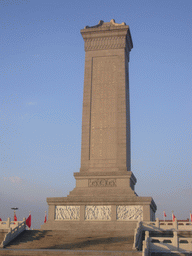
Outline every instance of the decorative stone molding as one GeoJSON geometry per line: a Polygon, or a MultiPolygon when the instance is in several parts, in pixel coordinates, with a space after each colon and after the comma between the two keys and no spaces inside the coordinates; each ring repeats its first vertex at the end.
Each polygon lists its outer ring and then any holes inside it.
{"type": "Polygon", "coordinates": [[[116,213],[117,220],[130,221],[139,220],[143,220],[143,206],[128,206],[124,205],[122,206],[117,206],[116,213]]]}
{"type": "Polygon", "coordinates": [[[112,37],[102,37],[92,38],[88,38],[84,40],[85,44],[85,51],[98,50],[110,49],[114,49],[125,48],[126,46],[126,37],[124,36],[114,37],[110,36],[112,37]]]}
{"type": "Polygon", "coordinates": [[[97,206],[91,205],[93,206],[85,206],[85,220],[88,221],[110,221],[111,219],[111,206],[97,206]]]}
{"type": "Polygon", "coordinates": [[[80,220],[80,206],[55,206],[55,220],[80,220]]]}
{"type": "Polygon", "coordinates": [[[102,21],[101,19],[98,24],[94,26],[85,26],[84,30],[85,29],[90,28],[96,28],[102,26],[102,27],[115,26],[125,26],[126,24],[127,23],[123,22],[120,24],[116,23],[114,19],[113,19],[109,22],[104,23],[103,19],[102,21]]]}
{"type": "Polygon", "coordinates": [[[129,62],[129,53],[133,47],[129,26],[127,26],[125,22],[120,23],[122,24],[115,23],[115,22],[114,18],[109,22],[99,21],[99,24],[98,24],[94,26],[87,26],[83,29],[81,31],[85,44],[85,51],[99,50],[118,49],[125,49],[126,51],[127,57],[129,62]]]}
{"type": "Polygon", "coordinates": [[[118,186],[116,184],[116,179],[89,179],[88,182],[88,186],[91,187],[114,187],[118,186]]]}

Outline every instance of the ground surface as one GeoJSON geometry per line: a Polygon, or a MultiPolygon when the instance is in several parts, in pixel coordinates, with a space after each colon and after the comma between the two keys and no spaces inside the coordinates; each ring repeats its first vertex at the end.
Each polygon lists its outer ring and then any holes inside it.
{"type": "Polygon", "coordinates": [[[88,255],[103,255],[110,256],[108,255],[117,256],[141,256],[141,252],[134,251],[132,250],[133,244],[133,234],[123,237],[118,237],[113,234],[107,232],[103,235],[99,235],[93,237],[89,236],[84,236],[80,232],[75,235],[69,231],[56,231],[34,230],[29,231],[25,231],[21,234],[2,250],[0,250],[0,255],[11,255],[23,255],[31,256],[40,255],[88,255]]]}
{"type": "Polygon", "coordinates": [[[10,244],[5,247],[8,249],[66,249],[81,250],[79,249],[88,250],[107,250],[114,251],[112,250],[119,251],[131,251],[133,246],[133,235],[125,237],[121,237],[109,236],[111,234],[94,237],[90,237],[79,235],[74,236],[74,234],[70,234],[70,232],[64,231],[51,231],[35,230],[30,231],[25,231],[14,240],[10,244]]]}
{"type": "Polygon", "coordinates": [[[67,231],[61,231],[47,230],[49,231],[41,230],[26,230],[21,234],[2,250],[0,250],[0,255],[11,255],[23,255],[31,256],[40,255],[88,255],[103,255],[110,256],[108,255],[117,256],[141,256],[141,252],[132,251],[133,243],[133,233],[125,237],[116,237],[115,234],[106,233],[102,235],[98,235],[93,237],[89,236],[84,236],[80,233],[75,235],[67,231]]]}
{"type": "Polygon", "coordinates": [[[151,256],[192,256],[192,253],[184,253],[186,254],[180,253],[151,253],[151,256]]]}
{"type": "MultiPolygon", "coordinates": [[[[132,233],[126,236],[115,236],[116,232],[112,233],[106,231],[105,234],[99,235],[99,234],[92,236],[94,237],[84,235],[79,232],[75,234],[69,231],[33,230],[26,230],[15,239],[4,249],[0,250],[0,255],[7,256],[32,256],[53,255],[57,256],[61,255],[102,256],[141,256],[142,252],[132,250],[134,237],[132,233]]],[[[166,253],[152,253],[151,256],[192,256],[192,253],[188,254],[166,253]]],[[[190,234],[186,234],[187,236],[190,234]]]]}

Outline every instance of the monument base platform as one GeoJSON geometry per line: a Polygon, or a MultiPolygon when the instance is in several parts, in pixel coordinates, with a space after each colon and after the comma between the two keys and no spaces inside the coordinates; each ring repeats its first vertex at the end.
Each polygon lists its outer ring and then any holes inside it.
{"type": "MultiPolygon", "coordinates": [[[[124,234],[135,228],[137,221],[142,220],[146,221],[155,220],[156,205],[151,197],[139,197],[130,186],[120,186],[114,187],[115,179],[110,180],[98,178],[96,179],[91,179],[91,182],[88,181],[89,184],[104,184],[106,186],[88,186],[83,188],[77,187],[66,197],[47,198],[47,202],[49,206],[48,222],[41,226],[41,229],[48,230],[68,230],[70,229],[79,230],[88,234],[93,232],[98,233],[105,232],[105,230],[119,232],[124,234]],[[113,184],[113,188],[105,184],[113,184]]],[[[131,177],[132,173],[127,173],[127,177],[131,177]]]]}

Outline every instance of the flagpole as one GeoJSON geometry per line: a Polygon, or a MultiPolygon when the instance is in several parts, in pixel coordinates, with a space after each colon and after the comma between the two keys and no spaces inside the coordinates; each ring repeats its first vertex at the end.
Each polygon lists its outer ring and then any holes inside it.
{"type": "Polygon", "coordinates": [[[172,211],[172,220],[174,223],[176,216],[174,215],[174,211],[172,211]]]}
{"type": "Polygon", "coordinates": [[[48,222],[47,221],[47,215],[45,210],[45,214],[44,223],[48,222]]]}
{"type": "Polygon", "coordinates": [[[14,207],[10,209],[14,210],[14,216],[13,221],[17,221],[17,220],[16,217],[17,219],[16,214],[16,210],[20,209],[16,207],[14,207]]]}
{"type": "MultiPolygon", "coordinates": [[[[31,215],[31,211],[29,211],[29,217],[31,215]]],[[[31,225],[29,229],[30,231],[31,229],[31,225]]]]}

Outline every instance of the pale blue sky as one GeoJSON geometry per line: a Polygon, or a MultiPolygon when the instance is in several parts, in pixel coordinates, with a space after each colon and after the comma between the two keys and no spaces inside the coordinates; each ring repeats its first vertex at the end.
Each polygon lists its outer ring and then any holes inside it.
{"type": "Polygon", "coordinates": [[[118,23],[126,22],[130,27],[134,47],[130,55],[130,97],[131,119],[131,148],[132,170],[138,181],[136,185],[136,192],[141,196],[153,196],[158,208],[156,216],[162,219],[164,209],[170,219],[172,209],[178,219],[185,219],[189,217],[189,212],[192,208],[192,144],[191,131],[192,90],[192,0],[130,0],[111,1],[99,0],[95,1],[35,0],[6,0],[0,2],[0,112],[1,116],[0,139],[1,143],[0,174],[0,218],[5,219],[12,214],[10,208],[14,206],[19,207],[18,218],[27,217],[30,210],[32,214],[32,228],[38,228],[43,224],[44,212],[47,208],[46,197],[55,196],[66,196],[75,186],[74,172],[78,172],[80,167],[82,102],[83,97],[84,61],[84,43],[79,30],[86,26],[97,25],[100,19],[109,22],[112,18],[118,23]]]}

